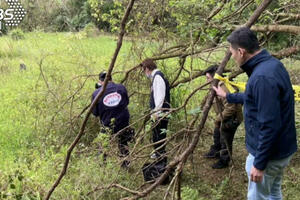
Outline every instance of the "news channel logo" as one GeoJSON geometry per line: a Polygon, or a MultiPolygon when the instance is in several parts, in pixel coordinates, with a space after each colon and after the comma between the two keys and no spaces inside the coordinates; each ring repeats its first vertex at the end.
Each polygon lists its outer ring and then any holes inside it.
{"type": "Polygon", "coordinates": [[[0,8],[0,33],[4,24],[9,27],[15,27],[19,25],[24,18],[26,14],[26,12],[24,8],[22,7],[21,3],[17,0],[6,0],[4,1],[8,4],[8,8],[6,9],[0,8]]]}

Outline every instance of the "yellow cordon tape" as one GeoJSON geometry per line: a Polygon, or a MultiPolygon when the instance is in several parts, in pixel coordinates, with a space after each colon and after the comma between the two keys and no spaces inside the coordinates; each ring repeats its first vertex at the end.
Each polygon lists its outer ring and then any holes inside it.
{"type": "MultiPolygon", "coordinates": [[[[236,91],[233,86],[237,87],[240,91],[245,91],[246,87],[246,83],[244,82],[236,82],[230,81],[228,78],[224,77],[223,77],[216,73],[213,78],[221,81],[224,82],[225,86],[226,86],[230,93],[232,93],[236,92],[236,91]]],[[[300,101],[300,86],[293,85],[292,87],[293,87],[295,98],[296,101],[300,101]]]]}
{"type": "Polygon", "coordinates": [[[295,100],[298,101],[300,101],[300,86],[296,86],[294,85],[292,86],[294,91],[295,96],[295,100]]]}

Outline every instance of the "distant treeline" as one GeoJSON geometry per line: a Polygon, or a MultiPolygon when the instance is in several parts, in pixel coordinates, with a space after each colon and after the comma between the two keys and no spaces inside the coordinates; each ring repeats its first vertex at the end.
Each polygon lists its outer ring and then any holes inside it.
{"type": "MultiPolygon", "coordinates": [[[[19,0],[19,1],[25,9],[27,13],[25,17],[18,27],[25,31],[41,30],[48,32],[66,32],[70,31],[75,32],[82,29],[91,22],[96,25],[98,29],[107,32],[115,32],[119,29],[120,22],[128,2],[123,0],[56,0],[52,1],[44,0],[19,0]]],[[[171,27],[175,28],[178,24],[175,18],[171,16],[168,11],[168,2],[164,7],[157,1],[147,0],[136,4],[135,12],[130,17],[131,19],[128,25],[130,31],[138,31],[134,28],[138,26],[144,32],[151,31],[151,27],[159,25],[159,26],[167,28],[171,27]],[[146,8],[152,5],[149,11],[146,8]],[[156,9],[160,6],[162,9],[158,10],[156,9]]],[[[4,9],[8,8],[6,1],[0,1],[0,7],[4,9]]],[[[13,28],[7,27],[4,26],[2,31],[5,33],[13,28]]]]}
{"type": "MultiPolygon", "coordinates": [[[[144,0],[136,2],[127,22],[127,31],[136,36],[151,38],[158,40],[165,38],[169,41],[175,41],[186,50],[188,46],[200,45],[225,41],[229,33],[238,26],[245,23],[262,0],[249,1],[241,0],[224,1],[214,0],[144,0]],[[185,45],[189,41],[195,41],[190,44],[185,45]]],[[[87,24],[92,23],[101,31],[115,33],[119,30],[120,22],[129,1],[125,0],[23,0],[19,0],[28,13],[18,27],[25,31],[41,30],[47,32],[77,32],[84,28],[87,24]]],[[[273,2],[261,16],[257,23],[256,31],[259,32],[259,39],[261,44],[276,52],[286,47],[298,46],[300,27],[300,19],[299,12],[300,2],[293,0],[278,0],[273,2]],[[267,25],[277,25],[272,30],[267,25]]],[[[1,8],[8,7],[6,1],[0,1],[1,8]]],[[[7,32],[4,26],[3,33],[7,32]]]]}
{"type": "MultiPolygon", "coordinates": [[[[78,31],[85,27],[88,23],[92,22],[97,25],[98,28],[108,32],[111,30],[110,24],[104,21],[97,20],[93,15],[91,4],[92,2],[88,0],[56,0],[52,1],[44,0],[19,0],[27,12],[26,16],[19,26],[22,30],[26,31],[41,30],[48,32],[55,32],[78,31]]],[[[114,4],[113,1],[103,1],[104,4],[101,7],[104,15],[105,12],[109,13],[112,8],[114,4]]],[[[0,1],[1,8],[7,8],[8,6],[5,1],[0,1]]],[[[11,28],[4,27],[6,32],[11,28]]]]}

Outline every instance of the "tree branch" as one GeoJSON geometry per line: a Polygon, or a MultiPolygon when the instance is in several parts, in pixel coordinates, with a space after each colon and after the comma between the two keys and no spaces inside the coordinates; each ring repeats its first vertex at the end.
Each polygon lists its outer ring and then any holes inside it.
{"type": "Polygon", "coordinates": [[[300,45],[296,46],[295,46],[283,49],[281,51],[274,53],[272,53],[273,56],[279,59],[282,59],[286,57],[290,56],[299,52],[300,50],[300,45]]]}
{"type": "Polygon", "coordinates": [[[180,84],[186,83],[191,81],[203,75],[204,75],[203,71],[199,71],[195,73],[190,77],[187,77],[181,80],[174,83],[170,86],[171,89],[176,87],[180,84]]]}
{"type": "MultiPolygon", "coordinates": [[[[177,157],[176,157],[170,162],[166,168],[165,172],[158,178],[157,178],[155,182],[139,194],[128,199],[133,200],[135,200],[145,196],[154,190],[157,186],[161,184],[169,174],[172,169],[180,163],[185,163],[189,155],[193,152],[197,145],[208,115],[208,113],[212,104],[215,95],[215,91],[213,89],[212,92],[208,99],[208,103],[205,105],[202,118],[201,119],[199,126],[197,127],[197,131],[193,136],[192,140],[182,154],[181,154],[177,157]]],[[[273,0],[264,0],[260,6],[256,9],[254,13],[249,20],[245,25],[249,27],[251,27],[261,14],[271,2],[273,0]]],[[[229,50],[218,68],[217,73],[222,73],[224,70],[224,68],[229,60],[231,56],[231,54],[229,50]]],[[[214,85],[215,85],[219,82],[216,80],[214,80],[214,85]]]]}
{"type": "Polygon", "coordinates": [[[300,14],[295,14],[283,13],[279,13],[278,16],[282,17],[286,17],[292,19],[299,20],[300,18],[300,14]]]}
{"type": "Polygon", "coordinates": [[[73,150],[79,141],[82,136],[83,136],[86,125],[93,108],[94,108],[98,101],[104,93],[107,85],[108,84],[108,80],[111,75],[113,69],[119,52],[121,48],[124,34],[125,34],[125,28],[128,17],[133,6],[135,0],[130,0],[128,6],[124,15],[121,23],[119,36],[116,49],[113,56],[112,60],[110,64],[108,72],[103,85],[103,90],[97,95],[92,103],[84,120],[81,127],[80,131],[73,142],[72,143],[69,147],[67,153],[64,164],[64,166],[58,178],[53,185],[49,191],[45,199],[49,200],[56,187],[57,187],[64,176],[66,174],[71,154],[73,150]]]}
{"type": "Polygon", "coordinates": [[[275,32],[283,32],[295,34],[300,34],[300,26],[286,25],[260,25],[258,26],[253,26],[251,29],[251,30],[259,32],[270,32],[268,31],[275,32]]]}

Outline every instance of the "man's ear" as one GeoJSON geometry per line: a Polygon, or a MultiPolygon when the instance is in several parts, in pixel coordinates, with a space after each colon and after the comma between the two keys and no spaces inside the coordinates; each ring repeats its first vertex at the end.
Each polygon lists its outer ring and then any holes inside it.
{"type": "Polygon", "coordinates": [[[244,57],[246,53],[246,50],[242,48],[238,48],[238,51],[241,57],[244,57]]]}

